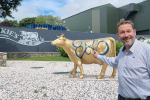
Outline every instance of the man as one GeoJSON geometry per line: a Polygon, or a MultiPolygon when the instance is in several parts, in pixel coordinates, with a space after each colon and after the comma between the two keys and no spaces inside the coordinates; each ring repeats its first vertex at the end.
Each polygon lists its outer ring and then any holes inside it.
{"type": "Polygon", "coordinates": [[[120,39],[124,45],[120,50],[118,56],[116,57],[108,57],[100,55],[99,54],[98,52],[94,50],[94,52],[93,56],[109,65],[118,69],[118,80],[119,84],[118,89],[119,94],[118,96],[118,100],[150,100],[150,44],[147,44],[139,41],[135,38],[136,34],[136,30],[134,28],[134,24],[130,21],[129,20],[125,21],[124,19],[121,19],[119,23],[117,25],[117,35],[118,39],[120,39]]]}

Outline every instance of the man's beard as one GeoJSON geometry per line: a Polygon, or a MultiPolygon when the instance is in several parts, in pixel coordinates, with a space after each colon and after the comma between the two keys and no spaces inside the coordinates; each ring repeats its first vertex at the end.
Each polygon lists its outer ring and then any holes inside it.
{"type": "Polygon", "coordinates": [[[123,43],[125,47],[131,47],[133,45],[135,38],[134,40],[133,36],[130,36],[122,38],[122,40],[123,43]],[[129,44],[125,44],[125,42],[123,42],[125,40],[129,40],[127,39],[131,39],[131,43],[129,44]]]}

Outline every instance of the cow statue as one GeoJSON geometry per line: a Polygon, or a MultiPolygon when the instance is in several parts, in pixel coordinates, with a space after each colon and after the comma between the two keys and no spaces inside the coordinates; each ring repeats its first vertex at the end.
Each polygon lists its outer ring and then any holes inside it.
{"type": "MultiPolygon", "coordinates": [[[[110,57],[115,57],[116,55],[116,46],[115,39],[114,39],[110,37],[106,38],[102,38],[90,40],[70,40],[66,38],[64,34],[60,35],[62,36],[57,36],[58,38],[50,43],[53,45],[55,45],[63,48],[66,53],[67,53],[70,59],[74,64],[74,68],[72,73],[69,78],[74,78],[74,77],[76,73],[77,66],[79,66],[80,70],[80,76],[77,78],[82,79],[84,75],[84,73],[83,69],[82,64],[89,64],[96,63],[100,65],[102,65],[102,69],[100,75],[95,79],[101,79],[105,74],[106,69],[108,65],[105,63],[100,61],[91,54],[95,52],[93,50],[99,51],[100,55],[104,55],[110,57]]],[[[116,68],[113,68],[113,70],[112,75],[108,78],[114,78],[116,75],[116,68]]]]}

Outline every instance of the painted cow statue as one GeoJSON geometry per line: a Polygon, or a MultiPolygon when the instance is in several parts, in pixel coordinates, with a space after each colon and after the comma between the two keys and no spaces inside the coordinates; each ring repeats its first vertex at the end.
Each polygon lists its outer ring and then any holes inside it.
{"type": "MultiPolygon", "coordinates": [[[[70,59],[74,64],[74,68],[72,73],[70,77],[70,78],[74,78],[75,74],[76,74],[77,66],[79,66],[80,70],[80,76],[78,78],[82,79],[84,75],[84,73],[83,69],[82,64],[89,64],[96,63],[100,65],[102,65],[102,69],[100,74],[97,78],[97,79],[101,79],[105,74],[106,69],[108,65],[105,63],[100,61],[91,54],[95,52],[92,50],[94,50],[98,51],[100,55],[104,55],[110,57],[115,57],[116,55],[116,46],[115,39],[114,39],[110,37],[106,38],[102,38],[90,40],[70,40],[66,38],[65,37],[63,33],[61,36],[57,36],[58,38],[50,43],[53,45],[55,45],[63,48],[64,50],[68,55],[70,59]]],[[[112,75],[108,78],[114,78],[116,75],[116,68],[113,68],[113,70],[112,75]]]]}

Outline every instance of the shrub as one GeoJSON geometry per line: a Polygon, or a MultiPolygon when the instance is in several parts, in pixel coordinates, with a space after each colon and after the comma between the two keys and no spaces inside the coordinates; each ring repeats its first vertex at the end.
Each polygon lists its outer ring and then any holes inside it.
{"type": "Polygon", "coordinates": [[[63,57],[68,57],[67,53],[64,51],[62,47],[57,47],[57,51],[60,52],[63,57]]]}
{"type": "Polygon", "coordinates": [[[121,48],[124,44],[121,42],[117,40],[116,43],[116,56],[117,56],[121,48]]]}
{"type": "Polygon", "coordinates": [[[148,39],[147,43],[150,44],[150,41],[148,39]]]}

